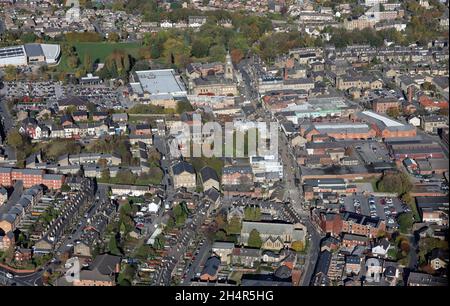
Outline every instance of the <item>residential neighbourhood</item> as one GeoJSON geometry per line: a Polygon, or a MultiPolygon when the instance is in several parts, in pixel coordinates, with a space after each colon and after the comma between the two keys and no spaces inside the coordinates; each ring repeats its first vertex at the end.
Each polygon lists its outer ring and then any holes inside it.
{"type": "Polygon", "coordinates": [[[448,286],[449,140],[449,89],[448,0],[295,1],[291,0],[202,1],[190,0],[71,1],[13,0],[0,2],[0,286],[361,286],[448,286]]]}

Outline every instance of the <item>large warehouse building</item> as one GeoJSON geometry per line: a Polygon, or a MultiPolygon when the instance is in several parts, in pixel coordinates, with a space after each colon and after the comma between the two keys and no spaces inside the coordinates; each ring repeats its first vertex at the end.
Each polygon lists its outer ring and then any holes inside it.
{"type": "Polygon", "coordinates": [[[9,65],[18,66],[24,66],[32,64],[41,64],[45,63],[51,65],[57,64],[61,56],[61,52],[59,44],[44,44],[32,43],[23,45],[1,48],[0,49],[0,67],[4,67],[9,65]]]}

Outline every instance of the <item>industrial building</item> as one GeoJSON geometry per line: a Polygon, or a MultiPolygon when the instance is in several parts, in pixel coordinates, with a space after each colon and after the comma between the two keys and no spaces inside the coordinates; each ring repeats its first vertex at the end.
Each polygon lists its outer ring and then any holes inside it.
{"type": "Polygon", "coordinates": [[[136,71],[131,76],[132,79],[129,85],[130,97],[135,100],[159,100],[166,97],[167,99],[185,97],[187,94],[186,88],[180,78],[173,69],[163,69],[159,70],[154,70],[136,71]]]}
{"type": "Polygon", "coordinates": [[[46,44],[30,43],[30,44],[8,47],[0,48],[0,67],[4,67],[9,65],[16,66],[24,66],[34,64],[44,64],[53,65],[58,63],[61,56],[61,52],[59,44],[46,44]]]}

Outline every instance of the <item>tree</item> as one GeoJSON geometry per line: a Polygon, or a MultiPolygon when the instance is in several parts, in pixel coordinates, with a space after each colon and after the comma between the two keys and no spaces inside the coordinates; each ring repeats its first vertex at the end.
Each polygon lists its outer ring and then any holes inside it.
{"type": "Polygon", "coordinates": [[[91,55],[88,53],[87,52],[84,56],[83,63],[84,68],[86,71],[87,73],[92,72],[93,68],[93,61],[91,55]]]}
{"type": "Polygon", "coordinates": [[[244,210],[244,219],[246,220],[253,221],[257,221],[261,220],[261,211],[260,207],[256,206],[246,206],[244,210]]]}
{"type": "Polygon", "coordinates": [[[353,148],[350,146],[345,148],[345,153],[343,153],[347,156],[351,156],[353,153],[353,148]]]}
{"type": "Polygon", "coordinates": [[[109,245],[108,244],[109,252],[113,255],[121,255],[121,253],[118,247],[116,237],[114,236],[110,238],[109,245]]]}
{"type": "Polygon", "coordinates": [[[209,57],[210,61],[215,61],[222,62],[225,60],[226,52],[225,47],[222,45],[215,45],[211,47],[209,51],[209,57]]]}
{"type": "Polygon", "coordinates": [[[121,235],[124,235],[126,232],[126,227],[124,222],[121,222],[120,226],[120,230],[119,230],[121,235]]]}
{"type": "Polygon", "coordinates": [[[154,248],[158,250],[163,249],[165,244],[165,239],[163,234],[159,234],[155,239],[155,243],[153,245],[154,248]]]}
{"type": "Polygon", "coordinates": [[[178,103],[177,101],[176,112],[179,114],[183,114],[181,113],[192,111],[193,109],[193,108],[189,101],[179,101],[178,103]]]}
{"type": "Polygon", "coordinates": [[[377,187],[380,192],[393,192],[397,193],[401,195],[408,192],[412,189],[412,185],[408,177],[405,173],[401,172],[395,173],[387,173],[383,175],[383,176],[377,184],[377,187]]]}
{"type": "Polygon", "coordinates": [[[291,243],[291,247],[294,251],[299,252],[303,251],[305,247],[304,243],[301,241],[294,241],[291,243]]]}
{"type": "Polygon", "coordinates": [[[5,81],[12,81],[16,79],[17,75],[17,69],[13,65],[9,65],[4,68],[4,77],[3,77],[5,81]]]}
{"type": "Polygon", "coordinates": [[[262,244],[262,239],[261,241],[260,233],[255,229],[254,229],[250,232],[249,237],[247,243],[248,246],[251,247],[257,248],[261,248],[262,244]]]}
{"type": "Polygon", "coordinates": [[[71,189],[69,185],[65,184],[63,184],[61,188],[61,191],[64,192],[69,192],[71,189]]]}
{"type": "Polygon", "coordinates": [[[399,107],[390,107],[386,112],[387,115],[391,117],[395,118],[399,117],[400,113],[400,112],[398,108],[399,107]]]}
{"type": "Polygon", "coordinates": [[[183,207],[182,203],[179,204],[174,206],[173,211],[174,216],[176,225],[179,226],[185,223],[187,216],[186,209],[184,208],[183,207]]]}
{"type": "Polygon", "coordinates": [[[228,235],[237,234],[238,234],[241,232],[242,224],[240,219],[236,217],[233,217],[228,223],[226,231],[228,235]]]}
{"type": "Polygon", "coordinates": [[[120,38],[119,34],[115,32],[110,32],[112,33],[108,33],[108,41],[113,42],[118,42],[120,38]]]}
{"type": "Polygon", "coordinates": [[[173,38],[169,38],[163,45],[163,54],[166,64],[173,64],[179,67],[185,67],[189,62],[191,51],[190,47],[186,44],[182,40],[173,38]]]}
{"type": "Polygon", "coordinates": [[[16,149],[22,147],[24,143],[22,135],[20,134],[18,130],[14,128],[10,130],[7,136],[7,143],[16,149]]]}
{"type": "Polygon", "coordinates": [[[108,164],[108,161],[104,158],[100,158],[98,161],[98,165],[102,168],[106,168],[108,164]]]}
{"type": "Polygon", "coordinates": [[[242,59],[244,56],[244,54],[242,50],[238,49],[234,49],[232,50],[231,50],[230,54],[232,61],[234,64],[238,64],[242,59]]]}
{"type": "Polygon", "coordinates": [[[209,46],[209,42],[205,39],[198,39],[192,42],[192,50],[191,52],[193,57],[201,58],[206,57],[208,54],[209,46]]]}
{"type": "Polygon", "coordinates": [[[414,222],[414,218],[412,213],[403,213],[398,217],[398,221],[399,227],[400,232],[405,234],[410,232],[411,229],[414,222]]]}
{"type": "Polygon", "coordinates": [[[79,61],[78,57],[74,55],[75,56],[72,56],[68,57],[68,61],[67,61],[69,68],[74,69],[78,67],[79,61]]]}

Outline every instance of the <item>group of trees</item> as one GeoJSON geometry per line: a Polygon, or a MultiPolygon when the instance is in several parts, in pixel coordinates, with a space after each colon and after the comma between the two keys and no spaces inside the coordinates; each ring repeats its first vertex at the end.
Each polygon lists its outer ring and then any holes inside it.
{"type": "Polygon", "coordinates": [[[407,174],[403,172],[397,172],[393,173],[385,173],[382,177],[377,183],[377,187],[380,192],[391,192],[399,194],[397,195],[402,195],[409,192],[412,188],[412,184],[409,179],[407,174]]]}
{"type": "Polygon", "coordinates": [[[21,167],[24,166],[24,163],[27,156],[32,152],[33,148],[30,138],[28,136],[21,134],[17,128],[12,128],[14,129],[10,129],[7,135],[7,139],[6,139],[8,144],[15,149],[16,153],[17,162],[17,166],[21,167]]]}
{"type": "Polygon", "coordinates": [[[173,216],[175,223],[176,226],[180,226],[184,224],[189,214],[189,210],[185,202],[183,202],[179,204],[174,206],[172,210],[173,216]]]}
{"type": "Polygon", "coordinates": [[[106,167],[102,170],[100,182],[105,183],[122,184],[129,185],[137,185],[144,186],[142,185],[160,184],[163,176],[162,170],[158,167],[151,167],[149,171],[145,173],[138,175],[133,173],[127,169],[120,169],[115,177],[111,177],[110,169],[106,167]]]}
{"type": "Polygon", "coordinates": [[[246,206],[244,210],[244,219],[248,221],[260,221],[261,219],[261,211],[260,207],[256,206],[246,206]]]}
{"type": "Polygon", "coordinates": [[[108,137],[100,139],[90,144],[85,149],[90,152],[101,153],[114,153],[118,154],[121,158],[121,163],[126,166],[133,166],[138,164],[138,160],[133,157],[131,153],[130,144],[127,138],[123,136],[111,136],[113,137],[108,137]]]}
{"type": "Polygon", "coordinates": [[[298,46],[296,36],[300,33],[288,35],[291,40],[286,40],[286,37],[280,37],[275,45],[270,43],[270,38],[267,38],[262,46],[257,46],[262,37],[272,29],[271,20],[266,17],[248,16],[236,13],[232,15],[233,23],[236,29],[225,28],[217,24],[217,19],[212,18],[197,31],[171,30],[148,34],[144,37],[144,44],[148,49],[149,56],[153,59],[157,59],[169,65],[173,65],[179,68],[184,68],[189,63],[193,61],[203,60],[214,61],[224,61],[227,50],[231,53],[234,62],[238,62],[252,47],[255,43],[255,51],[264,50],[263,56],[267,55],[272,56],[273,50],[279,47],[288,50],[287,45],[298,46]]]}
{"type": "Polygon", "coordinates": [[[116,78],[127,78],[130,71],[135,60],[130,54],[123,50],[115,50],[106,58],[104,67],[100,70],[98,74],[101,78],[105,79],[116,78]]]}

